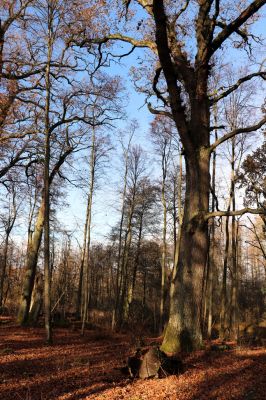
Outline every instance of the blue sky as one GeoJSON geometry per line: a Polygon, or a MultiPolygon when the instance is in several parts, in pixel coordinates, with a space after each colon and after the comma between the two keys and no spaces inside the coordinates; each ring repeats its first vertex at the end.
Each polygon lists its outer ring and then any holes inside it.
{"type": "MultiPolygon", "coordinates": [[[[107,70],[108,73],[120,76],[127,92],[126,99],[126,112],[128,120],[115,121],[116,129],[110,130],[110,134],[112,142],[115,148],[110,154],[110,168],[106,168],[105,173],[99,184],[99,189],[95,190],[92,217],[92,240],[99,241],[105,241],[108,234],[119,218],[119,212],[120,196],[119,191],[122,186],[122,179],[121,146],[118,141],[118,131],[126,129],[128,124],[131,119],[136,119],[139,125],[139,129],[135,133],[132,143],[141,145],[147,153],[147,157],[152,159],[154,156],[151,142],[147,139],[150,123],[153,117],[144,103],[146,99],[144,95],[135,91],[133,84],[129,75],[130,66],[136,64],[138,55],[137,51],[128,57],[123,59],[121,64],[113,63],[107,70]]],[[[82,244],[82,233],[85,221],[86,207],[86,200],[82,191],[69,186],[67,198],[70,207],[62,209],[58,214],[58,218],[62,221],[66,229],[71,231],[76,230],[75,236],[82,244]]],[[[151,173],[155,168],[150,168],[151,173]]],[[[125,141],[127,140],[127,136],[125,136],[125,141]]]]}
{"type": "MultiPolygon", "coordinates": [[[[117,172],[121,170],[121,158],[120,160],[121,149],[117,141],[116,131],[111,133],[111,136],[117,151],[113,151],[111,157],[110,169],[106,171],[105,177],[102,180],[100,188],[95,192],[94,199],[92,225],[92,240],[100,241],[104,241],[108,235],[112,226],[118,221],[119,215],[119,190],[121,187],[121,181],[122,173],[117,172]]],[[[139,128],[134,137],[134,142],[140,144],[147,152],[147,156],[154,160],[154,155],[151,143],[147,138],[150,123],[153,118],[144,103],[145,99],[144,95],[136,92],[129,76],[130,67],[136,65],[138,61],[138,55],[141,55],[142,50],[138,50],[128,57],[122,59],[122,64],[112,63],[107,73],[119,75],[125,84],[128,95],[128,102],[126,109],[129,119],[136,118],[139,124],[139,128]]],[[[85,220],[85,205],[86,201],[81,192],[77,189],[69,188],[68,196],[69,208],[61,211],[58,216],[63,222],[67,229],[71,230],[76,229],[75,236],[82,242],[82,232],[85,220]]],[[[227,185],[226,181],[229,174],[229,166],[226,158],[218,157],[218,167],[221,183],[221,191],[227,196],[227,185]]],[[[243,66],[247,61],[247,54],[242,52],[239,58],[240,52],[232,48],[226,55],[224,59],[230,65],[234,59],[234,66],[243,66]]],[[[256,35],[265,35],[265,17],[254,26],[253,31],[256,35]]],[[[117,129],[124,129],[127,123],[126,121],[120,121],[117,125],[117,129]]],[[[155,164],[151,169],[153,173],[158,174],[158,168],[155,164]]],[[[259,105],[262,98],[262,94],[257,100],[259,105]]],[[[240,196],[238,202],[240,207],[242,202],[240,196]]],[[[257,146],[257,141],[255,141],[253,146],[257,146]]],[[[251,68],[258,68],[254,64],[251,68]]]]}
{"type": "MultiPolygon", "coordinates": [[[[100,187],[96,192],[94,198],[92,226],[92,240],[104,241],[108,234],[112,226],[116,223],[119,217],[118,211],[120,202],[119,191],[121,187],[121,162],[120,158],[121,150],[117,140],[117,133],[115,129],[110,133],[113,143],[116,147],[116,151],[112,152],[110,158],[110,167],[101,181],[100,187]]],[[[153,118],[144,103],[145,99],[144,95],[136,92],[130,77],[129,71],[131,66],[137,64],[139,55],[143,54],[143,50],[139,50],[127,57],[122,59],[122,64],[112,63],[107,72],[111,74],[120,75],[126,87],[128,103],[126,106],[126,111],[129,119],[136,118],[139,124],[139,128],[135,135],[134,142],[142,145],[147,153],[147,157],[153,160],[155,156],[150,142],[147,138],[150,123],[153,118]]],[[[68,186],[67,191],[67,200],[69,203],[69,207],[63,209],[58,212],[58,217],[66,229],[70,231],[75,230],[75,236],[82,244],[82,233],[85,221],[86,205],[86,200],[82,191],[78,189],[68,186]]],[[[247,60],[246,54],[239,56],[241,52],[234,50],[229,50],[225,55],[224,61],[236,65],[244,65],[247,60]]],[[[220,172],[221,178],[224,183],[224,191],[227,192],[226,178],[228,175],[228,163],[225,159],[219,158],[218,163],[218,168],[220,172]]],[[[265,35],[266,18],[264,13],[264,18],[259,21],[254,27],[254,33],[265,35]]],[[[158,175],[159,168],[150,161],[150,170],[153,175],[158,175]]],[[[124,121],[120,121],[117,125],[117,130],[125,128],[128,122],[124,121]]],[[[265,43],[261,51],[260,58],[263,59],[263,50],[265,59],[265,43]]],[[[258,99],[258,103],[261,103],[262,95],[258,99]]],[[[255,70],[258,66],[254,65],[251,67],[255,70]]],[[[254,146],[257,146],[258,142],[254,142],[254,146]]]]}

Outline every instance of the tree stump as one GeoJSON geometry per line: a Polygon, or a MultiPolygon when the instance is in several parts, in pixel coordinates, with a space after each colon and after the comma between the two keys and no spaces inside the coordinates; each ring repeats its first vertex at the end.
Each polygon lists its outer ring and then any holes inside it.
{"type": "Polygon", "coordinates": [[[128,374],[133,378],[145,379],[154,377],[159,378],[180,373],[183,371],[183,364],[181,360],[176,357],[172,357],[168,356],[157,347],[152,347],[151,349],[145,350],[138,349],[134,356],[128,357],[127,362],[127,366],[122,368],[121,367],[121,371],[128,374]]]}

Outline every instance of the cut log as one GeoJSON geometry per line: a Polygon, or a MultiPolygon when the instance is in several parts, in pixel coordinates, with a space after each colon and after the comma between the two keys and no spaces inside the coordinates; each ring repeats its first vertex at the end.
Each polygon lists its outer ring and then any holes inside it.
{"type": "Polygon", "coordinates": [[[120,371],[129,375],[133,378],[137,378],[144,379],[156,377],[157,378],[162,378],[166,376],[177,374],[183,372],[183,363],[179,358],[175,357],[169,357],[157,347],[153,347],[145,350],[138,349],[134,356],[128,357],[126,366],[121,368],[120,367],[120,371]]]}
{"type": "Polygon", "coordinates": [[[139,378],[144,379],[154,377],[158,377],[159,375],[159,370],[161,366],[161,353],[159,349],[155,347],[148,350],[144,355],[142,360],[141,361],[139,371],[139,378]]]}

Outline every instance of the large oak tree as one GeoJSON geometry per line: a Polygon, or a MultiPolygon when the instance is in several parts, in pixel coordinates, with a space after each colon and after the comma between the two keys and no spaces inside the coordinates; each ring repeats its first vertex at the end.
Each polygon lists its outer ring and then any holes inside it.
{"type": "MultiPolygon", "coordinates": [[[[189,0],[181,2],[162,0],[127,0],[120,4],[119,14],[126,17],[112,25],[113,14],[110,13],[110,32],[100,39],[91,36],[84,27],[84,36],[80,40],[80,45],[85,46],[94,42],[102,49],[103,44],[117,41],[129,44],[133,47],[123,53],[131,53],[136,47],[147,48],[152,56],[146,54],[149,64],[146,71],[151,83],[149,93],[148,84],[141,86],[149,96],[152,90],[157,96],[158,102],[156,107],[149,106],[151,113],[167,115],[174,121],[182,143],[186,167],[186,191],[179,254],[172,286],[170,314],[162,346],[163,351],[175,352],[181,349],[190,350],[199,348],[202,344],[202,336],[200,320],[202,277],[208,251],[208,222],[212,217],[228,215],[226,211],[209,212],[210,176],[210,160],[212,152],[222,143],[238,134],[258,130],[266,123],[266,116],[258,117],[258,122],[251,126],[246,126],[226,132],[211,144],[211,133],[213,129],[210,124],[212,107],[219,101],[237,89],[251,78],[265,78],[265,71],[262,66],[241,78],[229,87],[216,90],[214,94],[210,94],[209,82],[216,60],[224,47],[230,52],[230,40],[234,42],[234,46],[240,49],[251,48],[255,38],[248,30],[248,24],[258,16],[258,11],[266,4],[266,0],[260,0],[240,2],[228,2],[220,0],[189,0]],[[156,68],[152,72],[153,62],[156,68]]],[[[234,211],[234,215],[241,215],[246,212],[262,213],[263,210],[245,209],[234,211]]],[[[139,78],[138,85],[143,78],[143,74],[139,78]]]]}

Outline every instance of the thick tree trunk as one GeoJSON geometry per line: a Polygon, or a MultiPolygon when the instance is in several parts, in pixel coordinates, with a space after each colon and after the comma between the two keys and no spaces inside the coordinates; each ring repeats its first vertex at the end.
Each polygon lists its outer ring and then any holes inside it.
{"type": "Polygon", "coordinates": [[[204,214],[208,212],[209,204],[209,196],[210,180],[209,171],[210,153],[204,146],[186,157],[186,191],[184,211],[181,232],[179,255],[176,275],[173,279],[175,280],[171,288],[171,300],[169,321],[166,330],[161,350],[172,353],[177,352],[182,350],[187,351],[200,348],[202,344],[202,337],[200,316],[202,289],[201,291],[203,273],[208,251],[208,226],[204,218],[204,214]]]}
{"type": "Polygon", "coordinates": [[[26,263],[26,271],[23,284],[22,292],[17,321],[22,325],[26,324],[28,321],[31,298],[33,288],[37,265],[38,254],[41,242],[44,222],[44,199],[43,199],[39,209],[38,214],[35,225],[34,232],[28,239],[28,243],[26,263]]]}
{"type": "Polygon", "coordinates": [[[38,319],[41,311],[43,300],[43,278],[42,274],[38,273],[36,277],[33,291],[29,314],[29,322],[34,325],[38,322],[38,319]]]}

